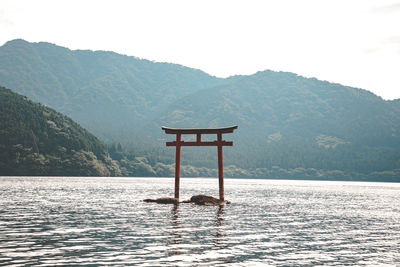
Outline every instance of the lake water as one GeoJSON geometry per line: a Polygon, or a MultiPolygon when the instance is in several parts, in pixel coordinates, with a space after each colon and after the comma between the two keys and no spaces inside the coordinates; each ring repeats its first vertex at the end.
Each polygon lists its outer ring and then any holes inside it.
{"type": "MultiPolygon", "coordinates": [[[[141,202],[144,198],[172,197],[174,184],[172,178],[56,178],[24,177],[18,178],[0,177],[0,265],[28,266],[82,265],[143,266],[314,266],[356,265],[361,266],[395,266],[400,264],[400,184],[389,183],[341,182],[231,179],[225,179],[225,198],[233,203],[224,207],[208,206],[196,206],[192,204],[166,205],[141,202]]],[[[189,199],[192,195],[203,194],[218,196],[218,179],[181,178],[181,200],[189,199]]]]}

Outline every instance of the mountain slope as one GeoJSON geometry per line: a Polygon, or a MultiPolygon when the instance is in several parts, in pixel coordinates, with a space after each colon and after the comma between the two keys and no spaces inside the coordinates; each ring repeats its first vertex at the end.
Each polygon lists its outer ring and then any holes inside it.
{"type": "Polygon", "coordinates": [[[13,40],[0,47],[0,84],[17,91],[33,100],[57,109],[58,111],[71,117],[98,136],[107,141],[131,138],[137,128],[141,127],[146,120],[162,110],[167,105],[181,97],[201,89],[221,83],[222,80],[208,75],[201,71],[173,64],[153,62],[110,52],[99,51],[95,52],[78,50],[74,51],[48,43],[30,43],[23,40],[13,40]]]}
{"type": "Polygon", "coordinates": [[[84,176],[99,176],[120,175],[119,167],[109,156],[105,146],[94,136],[67,117],[53,110],[38,103],[34,103],[25,97],[15,93],[8,89],[0,86],[0,175],[51,175],[84,176]]]}
{"type": "Polygon", "coordinates": [[[250,76],[235,78],[233,82],[196,92],[177,101],[156,121],[153,125],[167,125],[173,127],[213,127],[238,124],[240,129],[232,137],[235,141],[235,152],[228,155],[235,160],[228,162],[244,168],[256,168],[277,166],[287,169],[303,167],[320,169],[341,170],[366,173],[400,168],[400,114],[394,103],[390,103],[365,90],[309,79],[290,73],[263,71],[250,76]]]}

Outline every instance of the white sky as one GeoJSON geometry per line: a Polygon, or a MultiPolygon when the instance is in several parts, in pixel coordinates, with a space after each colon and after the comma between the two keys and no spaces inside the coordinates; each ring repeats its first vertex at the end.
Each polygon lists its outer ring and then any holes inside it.
{"type": "Polygon", "coordinates": [[[44,41],[74,49],[108,50],[123,54],[156,61],[176,63],[199,69],[216,76],[223,77],[238,74],[250,74],[267,69],[292,72],[308,77],[313,77],[369,90],[386,99],[400,98],[400,0],[208,0],[148,0],[136,1],[112,0],[108,1],[98,0],[0,0],[0,46],[12,39],[21,38],[31,42],[44,41]]]}

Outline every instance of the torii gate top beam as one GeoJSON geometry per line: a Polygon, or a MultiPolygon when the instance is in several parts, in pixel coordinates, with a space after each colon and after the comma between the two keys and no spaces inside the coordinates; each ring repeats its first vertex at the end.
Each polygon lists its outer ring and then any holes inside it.
{"type": "Polygon", "coordinates": [[[232,127],[216,128],[202,128],[198,129],[190,128],[189,129],[162,127],[166,134],[176,134],[178,140],[174,141],[166,142],[166,146],[233,146],[233,141],[228,141],[222,140],[222,134],[233,133],[239,126],[230,126],[232,127]],[[213,141],[201,141],[201,134],[217,134],[219,140],[213,141]],[[182,141],[180,136],[183,134],[193,134],[197,135],[196,141],[182,141]]]}
{"type": "Polygon", "coordinates": [[[167,134],[209,134],[228,133],[233,133],[236,128],[237,130],[238,126],[233,126],[221,128],[198,128],[200,129],[192,128],[171,128],[163,126],[162,128],[165,132],[167,134]]]}

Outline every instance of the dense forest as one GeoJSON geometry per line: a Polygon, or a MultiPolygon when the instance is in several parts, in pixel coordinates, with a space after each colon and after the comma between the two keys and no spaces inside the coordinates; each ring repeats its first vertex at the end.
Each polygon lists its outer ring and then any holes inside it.
{"type": "MultiPolygon", "coordinates": [[[[261,71],[252,75],[228,77],[224,79],[211,76],[201,71],[174,64],[153,62],[117,54],[112,52],[72,50],[47,43],[30,43],[23,40],[13,40],[0,47],[0,84],[69,116],[104,142],[112,158],[118,162],[122,176],[173,176],[174,162],[174,149],[165,147],[165,142],[171,138],[163,133],[160,126],[179,127],[220,127],[239,124],[239,128],[233,135],[226,135],[227,140],[233,140],[235,146],[224,148],[225,176],[242,177],[311,179],[343,179],[400,181],[400,100],[387,101],[365,90],[300,76],[293,73],[269,71],[261,71]]],[[[214,147],[200,148],[184,148],[182,152],[182,176],[216,176],[217,154],[214,147]]]]}
{"type": "Polygon", "coordinates": [[[113,176],[121,174],[117,163],[110,158],[105,145],[101,143],[98,139],[69,118],[53,110],[38,103],[33,102],[25,97],[15,93],[8,89],[0,86],[0,175],[21,175],[25,176],[36,175],[59,175],[82,176],[113,176]]]}

